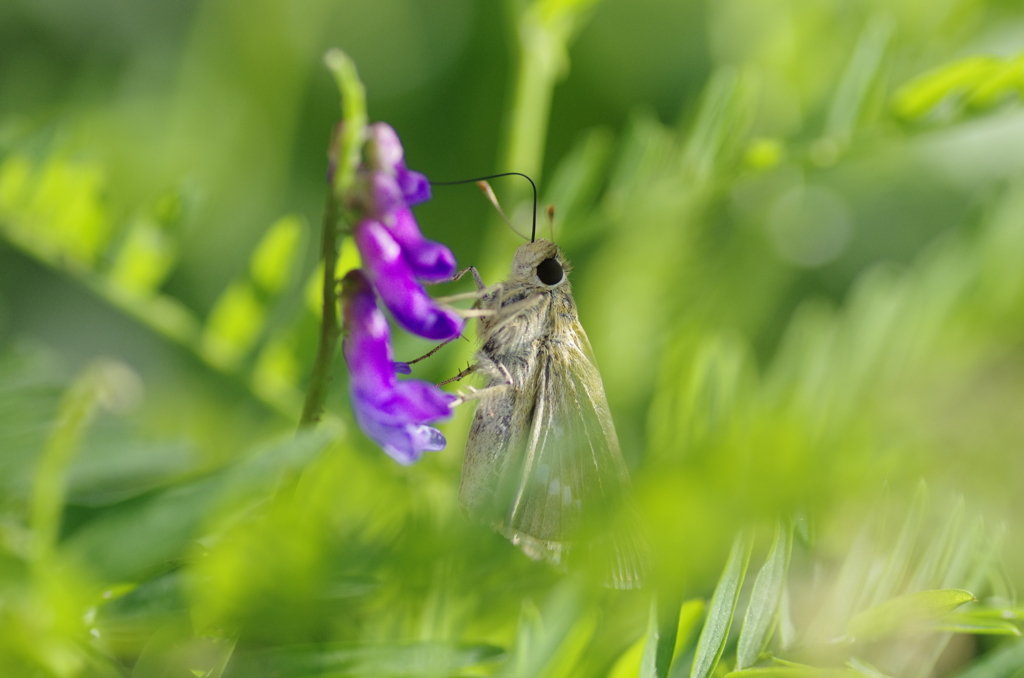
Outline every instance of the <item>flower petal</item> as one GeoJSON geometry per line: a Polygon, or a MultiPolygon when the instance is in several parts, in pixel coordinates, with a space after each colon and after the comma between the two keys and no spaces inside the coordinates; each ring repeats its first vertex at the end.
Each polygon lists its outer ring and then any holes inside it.
{"type": "Polygon", "coordinates": [[[367,162],[373,170],[385,173],[396,178],[406,202],[411,205],[420,203],[430,199],[431,193],[429,181],[423,174],[407,169],[404,159],[404,150],[394,129],[385,123],[380,122],[372,125],[368,128],[367,162]]]}
{"type": "Polygon", "coordinates": [[[422,337],[435,340],[443,340],[455,337],[461,333],[464,322],[454,311],[437,306],[416,280],[412,269],[403,255],[402,249],[386,227],[377,220],[367,219],[358,224],[354,230],[354,238],[364,264],[366,276],[370,281],[398,322],[407,330],[422,337]]]}
{"type": "Polygon", "coordinates": [[[425,424],[448,418],[451,413],[450,404],[456,397],[431,384],[420,380],[398,381],[395,375],[397,364],[393,362],[387,321],[376,305],[376,299],[369,282],[360,270],[348,272],[342,282],[342,294],[346,333],[343,343],[343,352],[349,369],[351,402],[357,423],[367,436],[379,444],[387,454],[402,464],[409,464],[419,459],[424,452],[443,449],[446,441],[440,431],[425,424]]]}
{"type": "Polygon", "coordinates": [[[427,425],[409,426],[407,430],[414,450],[420,453],[427,451],[439,451],[445,448],[446,442],[444,435],[437,429],[427,425]]]}
{"type": "Polygon", "coordinates": [[[421,173],[410,170],[408,170],[403,162],[396,168],[396,176],[397,182],[406,201],[410,205],[418,204],[426,201],[431,198],[431,190],[430,183],[426,176],[421,173]]]}
{"type": "Polygon", "coordinates": [[[443,434],[425,423],[446,419],[451,415],[450,403],[456,398],[431,384],[417,379],[398,383],[395,389],[389,393],[365,393],[352,389],[352,404],[357,422],[366,435],[376,442],[399,463],[409,464],[419,459],[424,451],[437,451],[444,448],[446,443],[443,434]]]}
{"type": "Polygon", "coordinates": [[[401,430],[393,430],[390,441],[382,445],[382,449],[400,464],[409,465],[419,460],[425,452],[443,450],[446,444],[446,440],[442,433],[437,429],[427,425],[410,425],[401,430]]]}
{"type": "Polygon", "coordinates": [[[427,425],[409,422],[397,423],[390,421],[388,417],[381,417],[379,411],[371,403],[354,397],[352,404],[356,420],[361,430],[395,460],[404,465],[417,461],[425,451],[437,451],[444,448],[446,441],[440,431],[427,425]]]}
{"type": "Polygon", "coordinates": [[[372,213],[375,218],[388,221],[394,212],[406,208],[405,198],[395,177],[380,171],[371,172],[370,180],[372,196],[372,213]]]}
{"type": "Polygon", "coordinates": [[[438,282],[450,280],[456,271],[456,261],[449,248],[439,243],[424,239],[410,209],[404,208],[394,213],[388,227],[394,239],[401,247],[405,258],[416,276],[421,280],[427,282],[438,282]]]}
{"type": "Polygon", "coordinates": [[[398,136],[392,127],[386,123],[378,122],[369,126],[367,130],[367,160],[373,169],[386,172],[390,174],[394,174],[398,166],[404,163],[404,151],[398,136]]]}
{"type": "Polygon", "coordinates": [[[397,383],[393,392],[391,401],[386,405],[394,411],[399,411],[410,420],[416,423],[435,422],[448,419],[451,414],[451,403],[456,400],[456,396],[445,392],[433,384],[425,381],[417,380],[405,380],[397,383]]]}
{"type": "Polygon", "coordinates": [[[343,341],[343,351],[350,374],[350,381],[354,390],[373,392],[389,392],[397,382],[390,343],[390,333],[386,318],[377,306],[376,299],[369,282],[360,270],[353,270],[346,275],[342,282],[343,313],[346,335],[343,341]]]}

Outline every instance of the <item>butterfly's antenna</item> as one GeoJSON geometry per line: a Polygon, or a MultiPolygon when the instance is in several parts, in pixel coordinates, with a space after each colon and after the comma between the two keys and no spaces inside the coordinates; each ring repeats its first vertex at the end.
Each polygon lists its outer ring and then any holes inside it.
{"type": "Polygon", "coordinates": [[[533,192],[533,219],[531,235],[531,242],[534,242],[536,238],[537,214],[538,193],[536,185],[532,179],[527,175],[519,172],[506,172],[487,176],[456,181],[444,182],[431,181],[430,184],[435,186],[452,185],[485,181],[491,179],[509,176],[520,176],[525,178],[530,182],[533,192]]]}
{"type": "Polygon", "coordinates": [[[525,235],[521,234],[504,213],[493,190],[487,181],[478,181],[477,185],[481,190],[504,221],[514,233],[525,240],[528,238],[525,235]]]}
{"type": "Polygon", "coordinates": [[[554,221],[555,213],[555,209],[554,205],[548,205],[547,209],[547,213],[549,220],[549,228],[551,235],[551,241],[555,243],[554,221]]]}

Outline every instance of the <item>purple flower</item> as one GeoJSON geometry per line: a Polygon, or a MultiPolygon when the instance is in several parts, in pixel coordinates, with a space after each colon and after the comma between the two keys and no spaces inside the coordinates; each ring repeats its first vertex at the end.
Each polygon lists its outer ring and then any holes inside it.
{"type": "Polygon", "coordinates": [[[430,198],[430,186],[426,177],[405,167],[403,147],[391,126],[378,122],[367,129],[366,162],[358,168],[354,183],[344,197],[345,204],[357,217],[352,236],[363,260],[363,270],[350,272],[343,281],[342,296],[346,334],[342,347],[350,373],[351,400],[357,423],[363,431],[399,463],[409,464],[419,459],[423,452],[444,449],[444,435],[427,423],[448,418],[455,397],[426,382],[413,380],[398,381],[396,374],[410,374],[408,363],[396,363],[392,357],[388,324],[376,301],[377,294],[400,325],[420,337],[441,341],[459,336],[465,322],[454,310],[437,305],[425,292],[422,283],[449,280],[457,269],[455,259],[448,247],[424,238],[409,206],[430,198]]]}
{"type": "Polygon", "coordinates": [[[390,333],[386,319],[377,306],[375,296],[368,280],[360,270],[348,272],[342,282],[342,299],[346,333],[343,343],[343,352],[350,371],[350,394],[355,417],[361,429],[399,463],[407,465],[417,461],[424,452],[442,450],[447,442],[441,432],[426,424],[450,417],[450,404],[455,397],[426,382],[413,380],[398,381],[390,344],[390,333]]]}
{"type": "Polygon", "coordinates": [[[410,209],[406,207],[393,212],[391,223],[385,222],[392,236],[402,249],[404,257],[417,278],[425,282],[440,282],[450,280],[456,272],[456,261],[449,248],[439,243],[425,239],[421,233],[410,209]]]}
{"type": "Polygon", "coordinates": [[[366,275],[396,320],[407,330],[425,338],[441,341],[458,336],[464,326],[464,320],[452,310],[442,308],[433,302],[423,288],[422,283],[440,282],[451,278],[456,270],[455,258],[446,246],[426,239],[422,236],[409,205],[430,198],[429,183],[423,175],[406,169],[403,150],[395,131],[386,123],[377,123],[368,127],[368,140],[365,153],[366,164],[360,168],[356,184],[346,199],[348,206],[362,216],[353,229],[354,239],[363,261],[366,275]]]}
{"type": "Polygon", "coordinates": [[[422,174],[407,169],[404,160],[404,150],[396,133],[392,127],[380,121],[368,127],[368,151],[367,155],[371,169],[394,176],[407,204],[414,205],[430,199],[431,195],[429,180],[422,174]]]}
{"type": "Polygon", "coordinates": [[[401,247],[384,224],[372,219],[365,219],[354,228],[354,239],[363,261],[365,274],[397,321],[407,330],[424,338],[440,341],[459,336],[464,325],[463,319],[453,310],[440,307],[428,296],[422,286],[417,282],[412,268],[404,255],[401,247]]]}
{"type": "Polygon", "coordinates": [[[441,244],[424,238],[417,224],[404,194],[395,177],[383,172],[372,172],[365,181],[369,189],[369,198],[366,213],[385,224],[400,247],[413,272],[419,280],[430,283],[450,280],[456,271],[456,262],[449,248],[441,244]]]}

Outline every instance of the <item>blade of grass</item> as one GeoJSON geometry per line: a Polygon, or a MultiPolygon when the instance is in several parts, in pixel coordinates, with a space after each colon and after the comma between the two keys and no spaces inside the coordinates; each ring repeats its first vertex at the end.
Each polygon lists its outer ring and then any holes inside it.
{"type": "Polygon", "coordinates": [[[907,588],[909,592],[931,589],[940,585],[940,575],[948,565],[958,535],[962,526],[965,508],[964,500],[961,496],[956,503],[939,536],[931,542],[926,552],[921,558],[907,588]]]}
{"type": "Polygon", "coordinates": [[[657,663],[657,650],[659,638],[657,610],[656,601],[652,599],[650,607],[647,634],[639,670],[639,678],[658,678],[656,665],[657,663]]]}
{"type": "Polygon", "coordinates": [[[780,649],[784,651],[792,647],[796,639],[796,630],[792,618],[790,603],[789,587],[784,583],[780,605],[779,634],[779,639],[780,649]]]}
{"type": "Polygon", "coordinates": [[[100,360],[87,367],[66,391],[61,401],[53,429],[44,447],[33,480],[31,504],[31,525],[33,537],[32,551],[35,563],[43,563],[52,552],[57,542],[67,490],[67,471],[100,404],[115,404],[121,395],[118,391],[134,386],[130,370],[122,364],[107,360],[100,360]]]}
{"type": "MultiPolygon", "coordinates": [[[[984,527],[979,518],[974,524],[967,537],[951,557],[946,575],[946,579],[973,590],[978,590],[996,558],[1001,547],[1002,536],[991,539],[987,547],[979,546],[985,543],[984,527]],[[974,566],[968,571],[973,558],[974,566]],[[975,557],[979,550],[982,555],[975,557]]],[[[952,636],[952,630],[933,639],[930,654],[912,664],[906,664],[907,670],[914,669],[914,678],[926,678],[940,658],[952,636]]]]}
{"type": "Polygon", "coordinates": [[[848,678],[859,675],[854,672],[846,669],[827,669],[811,666],[790,663],[785,665],[753,668],[727,673],[725,678],[848,678]]]}
{"type": "Polygon", "coordinates": [[[875,584],[874,590],[870,598],[872,606],[878,605],[891,598],[893,594],[899,590],[907,571],[914,548],[919,536],[928,500],[927,487],[923,481],[919,485],[911,505],[910,510],[888,560],[884,574],[875,584]]]}
{"type": "Polygon", "coordinates": [[[870,664],[856,658],[852,658],[845,664],[851,669],[870,678],[889,678],[889,677],[870,664]]]}
{"type": "Polygon", "coordinates": [[[951,555],[942,580],[942,588],[950,588],[963,587],[968,577],[968,570],[973,556],[978,550],[983,537],[983,524],[979,517],[972,524],[966,533],[961,536],[956,548],[951,555]]]}
{"type": "Polygon", "coordinates": [[[940,632],[985,635],[991,635],[1022,636],[1021,631],[1010,621],[977,616],[969,613],[950,614],[936,621],[934,630],[940,632]]]}
{"type": "Polygon", "coordinates": [[[775,538],[765,562],[755,580],[743,625],[739,638],[737,653],[737,669],[743,669],[753,665],[766,648],[777,624],[779,616],[781,596],[788,565],[791,541],[789,529],[785,528],[780,521],[777,527],[775,538]]]}
{"type": "Polygon", "coordinates": [[[707,607],[704,601],[700,599],[693,599],[683,603],[680,608],[674,647],[668,675],[672,677],[684,675],[683,661],[689,651],[693,646],[707,607]]]}
{"type": "Polygon", "coordinates": [[[1009,678],[1018,674],[1022,665],[1024,665],[1024,642],[1018,641],[990,652],[961,673],[955,678],[1009,678]]]}
{"type": "Polygon", "coordinates": [[[847,634],[850,638],[859,641],[875,639],[899,631],[917,629],[943,617],[961,605],[977,600],[969,591],[957,589],[938,590],[917,592],[892,598],[857,615],[849,622],[847,634]]]}
{"type": "Polygon", "coordinates": [[[828,113],[825,134],[844,146],[850,142],[865,107],[865,103],[872,84],[876,81],[895,23],[888,14],[877,14],[869,20],[862,31],[850,61],[838,85],[828,113]]]}
{"type": "Polygon", "coordinates": [[[690,678],[708,678],[714,671],[722,655],[727,641],[739,595],[749,561],[752,545],[752,537],[741,534],[735,539],[725,567],[711,600],[708,616],[699,638],[690,678]]]}

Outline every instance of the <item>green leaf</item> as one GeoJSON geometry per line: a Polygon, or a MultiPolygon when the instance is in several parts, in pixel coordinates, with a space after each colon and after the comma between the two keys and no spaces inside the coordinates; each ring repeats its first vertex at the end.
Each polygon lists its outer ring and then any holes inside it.
{"type": "Polygon", "coordinates": [[[751,598],[740,634],[737,651],[737,668],[742,669],[753,665],[766,648],[777,623],[780,609],[780,604],[788,563],[790,547],[789,531],[780,523],[777,528],[775,539],[764,564],[756,577],[751,594],[751,598]]]}
{"type": "Polygon", "coordinates": [[[202,336],[202,356],[213,365],[225,369],[230,369],[238,365],[242,359],[254,345],[265,325],[267,311],[257,292],[249,282],[235,281],[221,295],[210,312],[202,336]]]}
{"type": "Polygon", "coordinates": [[[269,229],[253,252],[250,262],[250,274],[254,282],[267,294],[279,293],[288,282],[292,271],[296,263],[296,254],[302,238],[304,227],[300,216],[290,215],[278,219],[269,229]]]}
{"type": "Polygon", "coordinates": [[[862,594],[872,558],[872,537],[869,525],[864,525],[849,548],[839,573],[825,603],[821,607],[814,619],[807,627],[810,636],[817,642],[826,642],[842,634],[848,621],[857,609],[856,605],[858,598],[862,594]]]}
{"type": "Polygon", "coordinates": [[[71,550],[91,564],[95,573],[112,580],[129,580],[162,563],[181,558],[189,541],[199,536],[204,523],[217,508],[224,507],[237,514],[265,499],[275,488],[283,474],[296,472],[305,467],[338,433],[330,427],[321,428],[261,446],[234,465],[211,475],[158,492],[145,502],[127,502],[104,513],[78,530],[66,543],[71,550]],[[123,544],[132,544],[129,550],[123,544]]]}
{"type": "Polygon", "coordinates": [[[336,643],[283,647],[237,654],[224,674],[228,678],[241,678],[291,676],[333,676],[337,677],[362,676],[397,677],[462,675],[474,666],[499,660],[503,653],[500,648],[484,644],[462,645],[434,642],[403,644],[350,644],[336,643]]]}
{"type": "Polygon", "coordinates": [[[938,537],[932,539],[925,554],[921,558],[908,586],[909,591],[933,589],[942,586],[942,577],[956,546],[956,540],[960,532],[963,523],[965,507],[964,499],[960,497],[955,504],[943,526],[942,531],[938,537]]]}
{"type": "Polygon", "coordinates": [[[677,671],[681,671],[680,665],[685,654],[695,642],[697,633],[700,629],[700,623],[704,616],[706,608],[705,602],[701,599],[693,599],[683,603],[680,609],[674,647],[668,675],[675,676],[677,671]]]}
{"type": "Polygon", "coordinates": [[[973,663],[968,669],[959,674],[956,678],[1010,678],[1017,675],[1024,664],[1024,642],[1018,641],[994,650],[973,663]]]}
{"type": "Polygon", "coordinates": [[[976,108],[986,108],[997,103],[1010,93],[1020,93],[1024,87],[1024,56],[1019,56],[1001,68],[997,69],[975,87],[967,99],[967,105],[976,108]]]}
{"type": "Polygon", "coordinates": [[[645,649],[647,642],[647,637],[646,635],[638,639],[623,652],[613,665],[608,674],[608,678],[635,678],[640,675],[641,667],[645,653],[645,649]]]}
{"type": "Polygon", "coordinates": [[[854,671],[838,668],[822,668],[775,658],[770,666],[766,666],[735,671],[726,674],[726,678],[850,678],[859,674],[854,671]]]}
{"type": "Polygon", "coordinates": [[[889,678],[889,677],[870,664],[862,660],[855,658],[851,658],[846,665],[851,669],[858,673],[869,677],[870,678],[889,678]]]}
{"type": "Polygon", "coordinates": [[[792,619],[790,599],[789,586],[784,583],[780,604],[778,636],[780,650],[788,650],[793,646],[796,640],[796,629],[792,619]]]}
{"type": "Polygon", "coordinates": [[[897,114],[903,118],[910,119],[921,117],[927,113],[944,98],[951,93],[967,91],[987,80],[992,74],[1000,69],[1000,60],[985,56],[972,56],[947,65],[926,74],[905,85],[895,94],[894,107],[897,114]]]}
{"type": "Polygon", "coordinates": [[[121,363],[107,359],[98,359],[88,366],[70,386],[63,396],[50,437],[43,448],[33,480],[31,503],[31,527],[33,531],[33,553],[38,559],[47,556],[57,542],[66,499],[68,469],[99,407],[103,405],[115,410],[120,400],[134,396],[123,391],[137,388],[137,378],[130,368],[121,363]]]}
{"type": "Polygon", "coordinates": [[[1019,620],[1024,619],[1024,608],[1016,607],[974,607],[969,614],[979,618],[1011,620],[1019,620]]]}
{"type": "Polygon", "coordinates": [[[699,639],[692,669],[690,674],[690,678],[706,678],[713,673],[724,650],[733,619],[737,602],[748,564],[752,546],[752,537],[741,534],[735,540],[725,567],[711,600],[708,616],[699,639]]]}
{"type": "MultiPolygon", "coordinates": [[[[798,668],[786,666],[773,666],[771,667],[763,667],[734,671],[726,674],[726,678],[805,678],[810,676],[833,675],[825,671],[812,667],[802,668],[798,668]]],[[[845,672],[835,674],[846,676],[845,672]]]]}
{"type": "Polygon", "coordinates": [[[555,678],[571,674],[594,634],[597,622],[595,615],[583,608],[580,593],[571,582],[554,591],[546,603],[542,614],[531,601],[524,602],[516,643],[514,668],[511,674],[525,678],[555,678]]]}
{"type": "Polygon", "coordinates": [[[639,669],[639,678],[657,678],[656,664],[659,635],[656,603],[653,599],[650,606],[648,626],[642,659],[639,669]]]}
{"type": "Polygon", "coordinates": [[[859,675],[847,669],[829,669],[787,662],[781,665],[744,669],[726,674],[726,678],[848,678],[859,675]]]}
{"type": "Polygon", "coordinates": [[[964,587],[971,590],[977,590],[984,586],[989,577],[990,571],[997,566],[999,555],[1002,550],[1007,531],[1005,525],[1001,525],[986,536],[985,547],[976,554],[974,564],[964,583],[964,587]]]}
{"type": "Polygon", "coordinates": [[[141,218],[132,223],[110,268],[109,277],[114,284],[143,296],[147,296],[155,292],[165,280],[176,262],[178,253],[176,243],[153,219],[141,218]]]}
{"type": "Polygon", "coordinates": [[[942,583],[940,588],[960,588],[965,585],[968,575],[968,569],[976,552],[981,550],[984,537],[983,530],[984,526],[980,518],[976,518],[969,527],[959,534],[954,547],[948,555],[942,575],[942,583]]]}
{"type": "Polygon", "coordinates": [[[118,432],[105,434],[95,431],[84,441],[81,451],[68,470],[68,503],[83,506],[95,506],[111,505],[152,491],[181,479],[198,466],[195,448],[183,441],[139,441],[130,434],[118,432]]]}
{"type": "Polygon", "coordinates": [[[235,639],[195,636],[188,624],[180,620],[164,625],[151,637],[135,663],[130,678],[165,678],[169,676],[196,676],[200,678],[221,678],[235,648],[235,639]]]}
{"type": "MultiPolygon", "coordinates": [[[[540,674],[546,678],[568,678],[578,672],[578,666],[588,645],[590,644],[597,626],[597,617],[592,613],[583,613],[577,617],[574,623],[540,674]]],[[[643,672],[647,664],[648,654],[648,646],[646,643],[641,665],[641,678],[648,678],[648,674],[643,672]]],[[[655,637],[654,648],[657,642],[655,637]]]]}
{"type": "Polygon", "coordinates": [[[1010,621],[969,613],[961,614],[948,614],[935,622],[934,630],[939,632],[992,635],[1022,636],[1021,631],[1010,621]]]}
{"type": "Polygon", "coordinates": [[[849,143],[864,109],[872,84],[877,80],[883,58],[894,28],[894,23],[890,15],[883,13],[878,13],[867,22],[858,39],[856,47],[837,87],[828,113],[825,132],[831,138],[842,144],[849,143]]]}
{"type": "Polygon", "coordinates": [[[683,165],[696,185],[708,180],[718,164],[733,150],[730,146],[743,135],[749,125],[744,104],[749,101],[748,86],[738,69],[728,66],[722,66],[715,71],[704,90],[699,111],[687,138],[682,158],[683,165]]]}
{"type": "Polygon", "coordinates": [[[942,589],[917,592],[894,598],[873,607],[854,617],[848,625],[847,634],[851,639],[858,641],[875,639],[896,632],[908,630],[919,630],[944,616],[962,604],[976,600],[971,592],[960,589],[942,589]]]}
{"type": "Polygon", "coordinates": [[[918,486],[905,522],[890,553],[884,572],[874,585],[870,599],[870,605],[878,605],[891,598],[893,594],[899,590],[908,569],[920,533],[928,502],[927,487],[923,480],[918,486]]]}

